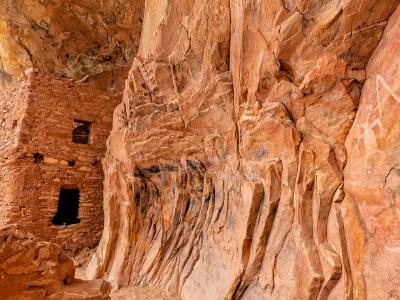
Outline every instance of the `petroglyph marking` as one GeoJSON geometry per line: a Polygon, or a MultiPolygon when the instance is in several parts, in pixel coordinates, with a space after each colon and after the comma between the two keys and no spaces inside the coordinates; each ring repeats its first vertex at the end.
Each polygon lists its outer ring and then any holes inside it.
{"type": "Polygon", "coordinates": [[[383,96],[382,88],[391,96],[390,100],[391,99],[394,99],[399,106],[400,104],[400,97],[395,92],[392,87],[389,86],[382,76],[378,74],[375,79],[376,107],[372,104],[369,104],[366,108],[366,115],[365,122],[361,126],[365,131],[364,136],[364,140],[367,146],[375,149],[376,151],[377,145],[377,138],[382,137],[387,133],[387,129],[385,127],[382,123],[385,115],[384,109],[393,109],[393,105],[390,105],[386,103],[390,99],[388,97],[383,96]],[[372,121],[370,121],[370,117],[374,117],[372,121]],[[374,114],[378,114],[374,116],[374,114]]]}
{"type": "Polygon", "coordinates": [[[386,82],[382,77],[381,75],[377,75],[376,78],[376,94],[378,102],[378,105],[380,117],[382,117],[382,103],[385,101],[381,99],[380,91],[379,87],[380,87],[379,83],[381,83],[385,88],[388,93],[400,104],[400,98],[386,82]]]}
{"type": "Polygon", "coordinates": [[[386,245],[385,248],[387,250],[391,252],[395,252],[400,253],[400,247],[391,247],[386,245]]]}

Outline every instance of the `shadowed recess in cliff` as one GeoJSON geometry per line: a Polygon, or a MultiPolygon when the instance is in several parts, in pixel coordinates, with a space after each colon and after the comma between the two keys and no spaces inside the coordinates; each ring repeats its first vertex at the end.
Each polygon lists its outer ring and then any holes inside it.
{"type": "Polygon", "coordinates": [[[65,0],[59,1],[3,0],[0,6],[0,90],[20,77],[26,68],[33,67],[65,77],[87,82],[100,89],[106,89],[115,92],[122,92],[123,84],[134,57],[138,50],[142,25],[145,0],[124,1],[74,1],[65,0]]]}

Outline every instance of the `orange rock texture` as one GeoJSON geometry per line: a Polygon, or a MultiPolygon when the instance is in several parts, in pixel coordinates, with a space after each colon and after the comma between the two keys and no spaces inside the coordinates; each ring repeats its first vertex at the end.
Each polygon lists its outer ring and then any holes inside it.
{"type": "MultiPolygon", "coordinates": [[[[44,15],[58,16],[45,22],[35,21],[44,35],[47,28],[74,28],[47,37],[57,45],[44,53],[38,45],[42,39],[28,30],[11,31],[14,18],[21,10],[9,9],[25,1],[6,1],[6,17],[0,28],[17,41],[31,41],[30,52],[39,67],[117,92],[116,81],[124,77],[101,71],[107,66],[114,71],[124,66],[116,61],[98,61],[99,53],[110,53],[113,44],[104,43],[91,52],[84,47],[72,53],[69,47],[81,46],[106,32],[108,37],[123,32],[141,32],[140,38],[127,46],[135,55],[125,85],[123,99],[114,111],[113,124],[104,161],[104,229],[101,241],[86,271],[89,278],[105,278],[116,288],[130,286],[150,286],[186,300],[255,299],[400,299],[400,236],[399,232],[400,126],[400,85],[396,82],[400,71],[400,0],[192,0],[86,1],[86,6],[74,1],[61,1],[64,6],[46,0],[30,6],[29,14],[39,6],[44,15]],[[127,16],[127,26],[100,27],[101,12],[106,9],[117,16],[127,16]],[[128,7],[128,12],[117,14],[116,4],[128,7]],[[74,17],[65,22],[59,16],[68,16],[70,11],[74,17]],[[82,28],[83,36],[80,40],[77,28],[82,28]],[[132,23],[136,19],[140,21],[137,29],[132,23]]],[[[18,54],[3,46],[1,54],[4,70],[12,67],[18,54]]],[[[11,70],[3,74],[3,81],[12,81],[11,70]]]]}
{"type": "Polygon", "coordinates": [[[39,68],[45,71],[54,73],[60,76],[71,78],[87,82],[101,88],[117,92],[121,91],[130,66],[135,55],[139,44],[144,5],[144,0],[60,0],[2,0],[0,8],[0,89],[6,86],[20,77],[24,70],[29,67],[39,68]]]}
{"type": "Polygon", "coordinates": [[[390,18],[399,4],[398,0],[300,1],[259,1],[147,0],[145,8],[140,46],[126,82],[123,100],[114,113],[114,121],[105,162],[105,227],[102,239],[88,270],[90,276],[103,276],[115,286],[144,285],[156,286],[187,299],[391,299],[400,298],[398,253],[399,249],[397,194],[398,190],[398,100],[398,11],[390,18]]]}
{"type": "Polygon", "coordinates": [[[400,129],[398,121],[400,114],[400,87],[398,80],[400,73],[400,61],[399,57],[400,41],[400,9],[397,9],[390,19],[381,42],[369,61],[366,71],[367,77],[356,118],[346,141],[346,145],[348,161],[344,171],[345,192],[344,209],[346,213],[344,221],[355,291],[354,297],[362,299],[396,299],[400,293],[400,233],[398,229],[400,224],[399,179],[400,174],[399,165],[400,129]]]}
{"type": "Polygon", "coordinates": [[[28,299],[39,300],[109,300],[110,284],[102,280],[85,281],[74,279],[75,272],[75,268],[72,260],[65,255],[61,247],[55,244],[46,242],[39,242],[33,236],[13,227],[5,227],[0,229],[0,287],[1,299],[14,300],[28,299]]]}

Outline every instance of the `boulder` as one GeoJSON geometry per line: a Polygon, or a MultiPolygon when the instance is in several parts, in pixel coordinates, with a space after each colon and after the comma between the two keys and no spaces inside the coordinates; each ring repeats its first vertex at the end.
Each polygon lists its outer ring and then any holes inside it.
{"type": "Polygon", "coordinates": [[[35,237],[12,226],[0,229],[0,293],[2,299],[11,300],[39,300],[43,299],[64,300],[109,300],[110,284],[103,280],[83,281],[74,278],[75,272],[75,267],[72,259],[65,255],[61,247],[53,243],[38,241],[35,237]]]}

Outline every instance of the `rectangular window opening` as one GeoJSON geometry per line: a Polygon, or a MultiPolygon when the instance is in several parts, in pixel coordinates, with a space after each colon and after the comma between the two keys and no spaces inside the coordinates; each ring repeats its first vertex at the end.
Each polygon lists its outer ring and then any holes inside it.
{"type": "Polygon", "coordinates": [[[85,144],[91,144],[91,135],[92,123],[87,121],[78,120],[74,120],[73,127],[72,136],[72,140],[74,143],[85,144]]]}
{"type": "Polygon", "coordinates": [[[79,189],[65,188],[61,188],[59,195],[59,200],[56,214],[55,215],[52,220],[52,224],[57,225],[68,225],[80,223],[80,219],[78,218],[79,204],[80,193],[79,189]]]}

